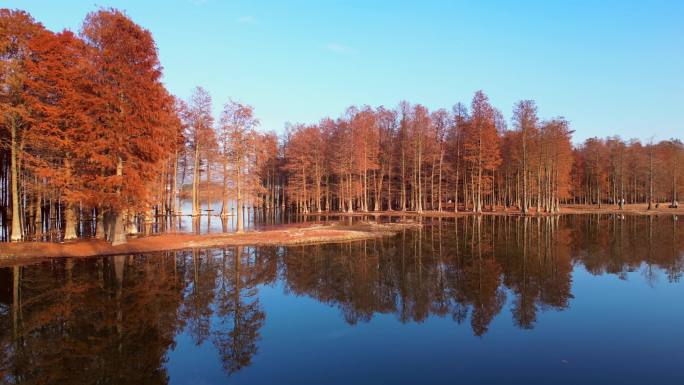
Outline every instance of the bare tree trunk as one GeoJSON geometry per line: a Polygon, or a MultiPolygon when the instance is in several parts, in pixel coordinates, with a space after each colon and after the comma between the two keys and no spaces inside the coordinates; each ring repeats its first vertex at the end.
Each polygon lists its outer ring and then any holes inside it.
{"type": "Polygon", "coordinates": [[[678,163],[678,158],[677,149],[675,148],[673,156],[672,188],[672,206],[673,208],[677,208],[678,204],[677,199],[677,185],[678,163]]]}
{"type": "Polygon", "coordinates": [[[18,177],[19,172],[17,162],[18,151],[17,144],[17,125],[16,118],[13,118],[10,123],[11,135],[11,164],[10,168],[11,176],[12,216],[12,223],[10,239],[11,242],[21,241],[23,237],[22,228],[20,221],[21,211],[19,202],[18,177]]]}
{"type": "Polygon", "coordinates": [[[96,216],[96,224],[95,235],[97,239],[105,239],[106,236],[105,231],[104,217],[103,210],[100,206],[95,210],[97,211],[96,216]]]}
{"type": "Polygon", "coordinates": [[[39,239],[42,233],[42,225],[43,221],[42,214],[42,196],[37,190],[35,193],[35,200],[34,207],[35,211],[34,220],[34,230],[36,238],[39,239]]]}
{"type": "MultiPolygon", "coordinates": [[[[72,240],[77,238],[75,218],[73,205],[69,202],[65,202],[64,208],[65,212],[65,221],[64,240],[72,240]]],[[[69,180],[71,175],[71,165],[70,160],[67,156],[64,160],[64,170],[67,180],[69,180]]]]}
{"type": "Polygon", "coordinates": [[[652,210],[653,192],[653,147],[651,143],[649,150],[649,184],[648,205],[648,210],[652,210]]]}
{"type": "Polygon", "coordinates": [[[352,177],[351,172],[348,176],[348,197],[347,195],[348,203],[347,212],[352,213],[353,211],[353,203],[352,184],[352,177]]]}
{"type": "Polygon", "coordinates": [[[482,181],[482,149],[481,138],[478,145],[479,146],[478,153],[478,162],[477,187],[475,203],[473,211],[477,213],[481,213],[482,211],[481,187],[482,181]]]}
{"type": "Polygon", "coordinates": [[[422,186],[421,182],[422,176],[422,147],[421,149],[422,144],[419,143],[418,147],[417,160],[417,184],[416,211],[420,213],[424,212],[423,211],[422,202],[422,186]]]}
{"type": "Polygon", "coordinates": [[[221,217],[225,218],[229,215],[229,211],[228,184],[228,173],[227,160],[224,159],[223,164],[223,181],[222,202],[221,217]]]}
{"type": "Polygon", "coordinates": [[[241,171],[239,165],[236,169],[236,214],[237,218],[236,225],[236,232],[241,234],[244,230],[243,223],[242,196],[241,198],[241,171]]]}
{"type": "Polygon", "coordinates": [[[303,205],[303,212],[304,214],[308,214],[309,210],[308,209],[308,204],[307,183],[306,173],[305,170],[303,162],[302,165],[302,177],[303,197],[302,201],[303,205]]]}
{"type": "Polygon", "coordinates": [[[315,205],[316,203],[317,212],[320,213],[322,212],[321,197],[321,177],[319,174],[319,169],[318,162],[316,162],[315,166],[315,170],[314,174],[316,179],[316,200],[315,205]]]}
{"type": "Polygon", "coordinates": [[[400,204],[401,208],[401,211],[406,211],[406,194],[405,171],[405,152],[403,144],[402,145],[401,168],[401,200],[400,204]]]}
{"type": "Polygon", "coordinates": [[[211,164],[209,159],[207,159],[206,170],[206,178],[207,184],[205,194],[205,198],[207,202],[207,215],[209,216],[211,215],[212,205],[211,203],[212,199],[211,193],[212,189],[211,184],[211,164]]]}
{"type": "Polygon", "coordinates": [[[440,156],[438,174],[438,211],[442,212],[442,168],[444,155],[444,151],[440,149],[440,156]]]}
{"type": "MultiPolygon", "coordinates": [[[[117,245],[126,243],[125,220],[123,212],[121,210],[117,210],[110,213],[108,222],[109,222],[108,229],[109,227],[109,240],[112,245],[117,245]]],[[[123,177],[123,161],[119,156],[117,160],[116,176],[123,177]]],[[[117,194],[120,194],[120,188],[117,192],[117,194]]]]}
{"type": "MultiPolygon", "coordinates": [[[[388,178],[387,199],[387,209],[388,211],[392,211],[392,196],[391,192],[392,180],[392,176],[391,172],[392,168],[391,165],[392,163],[391,158],[388,161],[388,178]]],[[[379,182],[382,183],[382,180],[379,182]]]]}
{"type": "Polygon", "coordinates": [[[192,196],[192,216],[200,216],[199,197],[199,191],[200,165],[200,161],[199,154],[200,156],[199,146],[195,143],[195,150],[193,168],[193,173],[192,196]]]}
{"type": "Polygon", "coordinates": [[[173,160],[174,164],[173,165],[173,169],[172,184],[170,201],[170,210],[172,215],[176,215],[177,211],[176,201],[177,187],[178,163],[178,153],[176,150],[174,153],[173,160]]]}

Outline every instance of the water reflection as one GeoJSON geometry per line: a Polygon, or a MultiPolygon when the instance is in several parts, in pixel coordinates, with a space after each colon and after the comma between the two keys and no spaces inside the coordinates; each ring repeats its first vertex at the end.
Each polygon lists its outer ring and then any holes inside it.
{"type": "MultiPolygon", "coordinates": [[[[228,248],[76,260],[66,259],[0,269],[0,383],[169,383],[168,356],[183,334],[196,346],[212,345],[227,377],[248,368],[259,353],[262,330],[270,321],[259,294],[264,285],[279,285],[285,294],[306,297],[336,308],[350,326],[371,321],[380,314],[391,314],[402,323],[421,323],[433,317],[449,319],[470,329],[473,336],[486,336],[496,315],[510,313],[511,322],[519,329],[534,329],[541,312],[568,309],[573,298],[573,268],[579,265],[594,275],[613,274],[625,280],[630,272],[639,271],[652,285],[660,275],[671,283],[678,282],[684,269],[684,226],[670,217],[571,216],[551,218],[498,217],[433,219],[421,230],[407,230],[393,238],[333,245],[302,246],[283,248],[228,248]]],[[[315,312],[301,317],[318,317],[315,312]]]]}
{"type": "Polygon", "coordinates": [[[507,290],[515,297],[512,311],[517,325],[524,328],[532,328],[537,310],[548,308],[564,309],[570,298],[572,264],[566,231],[557,230],[558,218],[541,219],[496,217],[492,218],[473,217],[454,221],[437,220],[427,229],[414,232],[405,231],[395,239],[388,239],[351,244],[290,248],[283,258],[283,275],[289,290],[295,293],[311,296],[322,302],[337,305],[348,322],[369,321],[375,313],[393,313],[403,322],[420,322],[432,315],[449,316],[459,324],[469,319],[474,335],[482,335],[487,332],[490,322],[501,311],[506,300],[507,290]]]}

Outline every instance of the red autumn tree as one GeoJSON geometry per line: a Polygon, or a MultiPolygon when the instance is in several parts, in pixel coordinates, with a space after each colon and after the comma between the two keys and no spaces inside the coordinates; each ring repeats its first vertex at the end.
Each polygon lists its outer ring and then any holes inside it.
{"type": "Polygon", "coordinates": [[[27,89],[26,98],[31,106],[33,127],[26,134],[30,154],[27,158],[27,165],[39,183],[35,184],[35,195],[39,200],[41,185],[47,185],[56,192],[65,205],[65,229],[63,238],[67,240],[76,238],[76,216],[73,209],[79,202],[90,202],[92,193],[84,183],[89,160],[96,156],[88,145],[93,139],[92,128],[95,123],[93,109],[96,104],[96,98],[93,92],[94,83],[93,78],[94,72],[86,59],[87,49],[81,40],[68,30],[55,35],[51,32],[45,31],[32,39],[29,45],[33,57],[26,65],[28,76],[26,81],[27,89]]]}
{"type": "Polygon", "coordinates": [[[114,9],[102,9],[88,15],[83,25],[82,36],[90,47],[90,59],[98,70],[94,80],[97,85],[96,92],[101,101],[97,113],[97,140],[91,141],[92,150],[99,155],[92,160],[99,172],[88,181],[90,188],[97,191],[94,201],[104,202],[103,210],[107,211],[107,221],[108,239],[115,243],[125,242],[124,219],[132,222],[137,211],[147,209],[150,202],[152,183],[167,152],[171,150],[161,138],[176,136],[168,134],[169,127],[163,124],[165,92],[160,81],[161,71],[155,43],[150,32],[136,24],[122,12],[114,9]]]}
{"type": "Polygon", "coordinates": [[[482,211],[483,194],[491,188],[492,177],[487,173],[493,171],[499,166],[501,159],[499,151],[499,139],[496,127],[494,110],[485,94],[481,91],[477,91],[473,98],[471,106],[471,118],[465,134],[464,145],[464,160],[470,164],[472,172],[473,211],[478,213],[482,211]]]}
{"type": "MultiPolygon", "coordinates": [[[[257,169],[256,157],[258,152],[257,145],[257,134],[255,130],[259,123],[259,119],[254,118],[253,107],[230,100],[224,107],[221,116],[219,130],[219,140],[221,144],[221,155],[226,163],[226,170],[232,178],[232,183],[235,194],[235,200],[237,220],[236,232],[244,232],[243,220],[244,200],[245,196],[253,199],[261,193],[257,169]]],[[[226,213],[226,206],[221,212],[226,213]]]]}
{"type": "Polygon", "coordinates": [[[0,107],[3,149],[10,155],[10,167],[9,171],[11,203],[10,215],[11,219],[10,241],[20,241],[23,237],[21,221],[20,186],[21,165],[26,132],[30,129],[30,107],[25,99],[26,83],[27,72],[25,66],[30,57],[29,41],[36,35],[42,33],[44,27],[35,21],[28,13],[18,10],[0,9],[0,65],[0,107]]]}
{"type": "Polygon", "coordinates": [[[187,140],[187,146],[192,158],[192,187],[191,191],[192,211],[192,217],[200,216],[200,181],[201,177],[200,172],[204,161],[207,171],[210,166],[210,153],[216,144],[216,139],[213,127],[214,121],[211,110],[212,102],[210,94],[203,87],[195,87],[188,103],[181,103],[182,116],[186,130],[185,137],[187,140]]]}

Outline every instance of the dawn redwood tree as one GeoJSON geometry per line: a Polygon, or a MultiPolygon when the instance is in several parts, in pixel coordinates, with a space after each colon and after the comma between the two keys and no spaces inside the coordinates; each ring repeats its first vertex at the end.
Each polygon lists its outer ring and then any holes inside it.
{"type": "Polygon", "coordinates": [[[351,126],[350,122],[352,117],[356,114],[356,108],[351,107],[345,113],[346,117],[338,119],[335,125],[334,133],[331,136],[332,141],[337,144],[338,150],[333,153],[332,164],[332,170],[338,177],[339,181],[338,185],[339,207],[339,211],[345,211],[350,213],[354,211],[354,201],[356,197],[355,185],[353,176],[357,167],[355,153],[353,147],[355,142],[354,137],[354,131],[351,126]]]}
{"type": "Polygon", "coordinates": [[[647,209],[650,210],[652,209],[654,190],[654,183],[655,161],[655,144],[649,143],[646,147],[647,152],[648,156],[648,205],[647,209]]]}
{"type": "Polygon", "coordinates": [[[169,137],[168,126],[163,124],[163,113],[166,93],[161,82],[161,69],[155,43],[150,32],[136,24],[124,13],[115,9],[101,9],[87,15],[83,25],[81,35],[89,47],[90,59],[97,68],[95,80],[97,97],[101,100],[97,112],[97,139],[89,143],[93,152],[100,155],[91,160],[100,171],[87,181],[90,188],[98,190],[94,201],[103,202],[103,209],[107,211],[107,238],[114,244],[125,242],[124,219],[133,222],[137,211],[147,210],[150,201],[152,184],[169,149],[164,139],[169,137]]]}
{"type": "Polygon", "coordinates": [[[625,167],[627,170],[626,176],[628,186],[626,190],[630,192],[627,195],[631,203],[636,203],[641,201],[645,201],[644,196],[644,188],[643,183],[645,179],[646,171],[646,162],[645,160],[646,152],[641,142],[637,140],[632,140],[627,143],[625,155],[625,167]]]}
{"type": "Polygon", "coordinates": [[[324,172],[323,177],[324,199],[326,211],[331,211],[336,207],[340,211],[341,201],[341,197],[336,195],[336,191],[339,192],[339,187],[335,189],[336,182],[339,186],[339,178],[334,174],[335,166],[334,168],[335,154],[338,152],[337,145],[333,139],[337,129],[337,123],[332,119],[327,117],[320,120],[318,124],[324,146],[322,155],[323,159],[323,166],[324,172]]]}
{"type": "Polygon", "coordinates": [[[544,207],[547,212],[558,213],[560,208],[560,199],[569,197],[570,187],[570,177],[572,169],[573,154],[572,150],[571,137],[573,131],[569,129],[569,123],[563,118],[556,118],[543,123],[543,130],[546,141],[545,148],[546,148],[544,162],[543,166],[542,191],[541,195],[544,202],[544,207]]]}
{"type": "Polygon", "coordinates": [[[407,211],[407,184],[406,177],[408,164],[408,160],[410,148],[410,139],[409,130],[411,109],[411,105],[406,101],[400,102],[398,107],[400,119],[397,135],[397,143],[399,156],[400,184],[400,211],[407,211]]]}
{"type": "Polygon", "coordinates": [[[309,180],[312,176],[315,181],[316,176],[310,175],[313,170],[313,159],[312,152],[323,150],[314,150],[310,144],[312,137],[319,135],[318,128],[314,126],[307,126],[300,124],[288,126],[286,139],[287,138],[284,149],[285,161],[282,169],[288,173],[288,189],[292,197],[296,198],[297,211],[300,211],[306,215],[309,211],[309,180]]]}
{"type": "Polygon", "coordinates": [[[522,188],[521,211],[526,214],[529,210],[530,194],[530,188],[529,184],[530,172],[529,167],[530,141],[534,139],[538,133],[537,125],[538,121],[537,114],[537,108],[535,102],[531,100],[521,100],[514,106],[513,118],[514,126],[518,134],[520,143],[519,147],[522,178],[522,188]]]}
{"type": "Polygon", "coordinates": [[[352,145],[355,169],[355,173],[359,176],[362,193],[360,201],[361,205],[361,211],[368,212],[369,184],[369,171],[374,172],[379,167],[378,163],[379,141],[375,112],[368,106],[362,108],[355,111],[350,121],[350,125],[352,137],[352,145]]]}
{"type": "MultiPolygon", "coordinates": [[[[435,132],[434,137],[436,141],[436,151],[433,152],[437,161],[433,160],[433,171],[434,169],[434,163],[437,163],[438,170],[437,173],[437,210],[441,212],[442,210],[442,202],[443,198],[442,194],[443,168],[444,160],[446,149],[446,137],[449,130],[450,121],[451,119],[447,110],[443,109],[439,109],[431,114],[431,118],[435,132]]],[[[432,197],[434,197],[434,192],[432,191],[432,197]]]]}
{"type": "MultiPolygon", "coordinates": [[[[63,239],[68,240],[77,238],[76,228],[77,226],[75,209],[77,205],[90,199],[93,192],[87,189],[83,182],[87,179],[88,163],[95,155],[88,144],[93,140],[91,127],[96,123],[92,112],[95,102],[93,77],[94,72],[86,59],[87,51],[85,44],[68,30],[57,34],[47,31],[43,31],[32,39],[29,45],[32,53],[32,60],[27,61],[26,68],[29,75],[26,80],[27,90],[25,98],[30,102],[32,115],[32,128],[26,133],[26,139],[29,144],[29,153],[26,158],[28,167],[37,179],[48,185],[50,189],[56,192],[65,206],[64,211],[65,223],[63,239]]],[[[34,186],[37,191],[41,186],[34,186]]]]}
{"type": "Polygon", "coordinates": [[[463,174],[461,171],[464,152],[463,147],[463,139],[464,133],[468,131],[468,127],[470,119],[466,106],[462,103],[458,103],[452,107],[453,122],[449,131],[447,140],[450,153],[450,161],[453,172],[452,178],[453,182],[454,212],[458,212],[459,196],[459,181],[463,174]]]}
{"type": "Polygon", "coordinates": [[[278,166],[279,168],[280,155],[278,137],[275,132],[267,132],[256,135],[256,169],[260,179],[259,183],[262,189],[261,195],[258,200],[262,207],[268,210],[272,209],[276,206],[277,194],[279,179],[278,166]]]}
{"type": "Polygon", "coordinates": [[[24,135],[30,128],[30,107],[25,99],[26,81],[27,74],[25,66],[30,57],[30,51],[28,45],[32,37],[43,32],[43,26],[35,21],[28,13],[18,10],[11,10],[2,8],[0,12],[0,107],[3,149],[9,153],[10,159],[10,166],[9,175],[10,183],[11,207],[8,211],[11,217],[10,241],[20,241],[23,237],[21,218],[22,208],[20,202],[20,181],[22,156],[25,142],[24,135]]]}
{"type": "Polygon", "coordinates": [[[418,213],[423,212],[423,203],[422,172],[425,148],[428,141],[428,136],[431,130],[432,123],[427,108],[419,104],[412,108],[410,130],[412,149],[414,182],[412,190],[414,190],[414,208],[418,213]]]}
{"type": "Polygon", "coordinates": [[[177,205],[179,164],[181,160],[182,155],[185,151],[185,145],[186,141],[185,137],[186,127],[181,118],[183,113],[182,104],[177,98],[172,95],[168,94],[165,112],[166,119],[165,124],[168,125],[171,135],[169,139],[169,145],[172,151],[169,155],[169,160],[167,164],[168,169],[165,171],[169,174],[163,179],[166,183],[163,188],[169,192],[165,198],[163,206],[166,210],[162,210],[164,214],[169,213],[174,218],[177,214],[179,209],[177,205]]]}
{"type": "Polygon", "coordinates": [[[397,133],[397,112],[393,110],[387,109],[381,106],[376,109],[376,121],[378,126],[379,144],[379,155],[378,159],[379,165],[379,173],[375,190],[375,198],[374,211],[378,211],[382,209],[382,194],[384,179],[385,175],[387,178],[386,199],[388,212],[393,210],[393,200],[392,191],[393,179],[396,157],[395,150],[396,148],[395,141],[397,133]]]}
{"type": "Polygon", "coordinates": [[[622,200],[624,197],[624,188],[625,170],[624,166],[625,150],[626,146],[623,140],[618,136],[606,138],[606,145],[608,153],[608,182],[610,201],[622,209],[622,200]]]}
{"type": "Polygon", "coordinates": [[[301,196],[300,207],[305,214],[309,212],[309,201],[313,205],[317,212],[322,212],[322,195],[323,177],[327,170],[328,165],[325,158],[326,154],[325,132],[320,128],[328,123],[324,121],[319,125],[312,125],[308,126],[300,125],[292,126],[288,134],[288,138],[285,148],[285,162],[283,169],[289,172],[290,178],[288,183],[291,191],[299,191],[301,196]],[[308,188],[309,180],[313,181],[312,186],[308,188]]]}
{"type": "Polygon", "coordinates": [[[603,199],[603,195],[607,189],[606,183],[607,177],[606,166],[607,152],[607,148],[604,140],[597,138],[590,138],[585,141],[582,151],[587,169],[586,174],[588,178],[587,183],[587,195],[591,201],[595,202],[600,209],[603,199]]]}
{"type": "MultiPolygon", "coordinates": [[[[219,133],[222,155],[227,163],[226,169],[232,174],[232,183],[235,194],[235,202],[237,219],[236,224],[236,232],[244,232],[243,219],[243,208],[245,192],[253,198],[259,190],[258,175],[256,174],[257,134],[255,130],[259,125],[259,121],[254,115],[252,107],[231,100],[225,104],[220,118],[219,133]]],[[[225,206],[222,212],[226,212],[225,206]]]]}
{"type": "Polygon", "coordinates": [[[499,150],[499,139],[495,123],[495,115],[493,107],[489,103],[488,97],[481,91],[477,91],[473,98],[471,106],[471,120],[466,133],[464,143],[464,148],[465,152],[464,159],[471,165],[472,175],[473,212],[479,213],[482,212],[483,190],[489,186],[491,187],[492,178],[485,173],[494,171],[499,165],[501,161],[499,150]]]}
{"type": "Polygon", "coordinates": [[[200,204],[199,187],[201,175],[200,174],[203,158],[207,159],[206,166],[209,167],[208,151],[214,146],[215,138],[213,127],[214,121],[211,110],[212,99],[209,93],[203,87],[195,87],[188,103],[182,105],[182,115],[185,122],[187,145],[192,155],[193,171],[191,197],[192,205],[192,211],[191,215],[195,217],[200,215],[200,204]]]}
{"type": "Polygon", "coordinates": [[[678,208],[678,190],[679,190],[682,178],[682,159],[684,155],[684,145],[681,140],[675,138],[662,142],[663,144],[661,152],[662,153],[661,157],[663,158],[662,164],[665,165],[664,172],[668,181],[664,180],[662,184],[665,186],[671,181],[671,202],[670,206],[673,208],[678,208]]]}

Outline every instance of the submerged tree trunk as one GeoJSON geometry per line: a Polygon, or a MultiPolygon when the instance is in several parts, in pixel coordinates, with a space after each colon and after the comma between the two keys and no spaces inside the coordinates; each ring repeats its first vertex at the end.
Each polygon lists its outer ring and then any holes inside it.
{"type": "Polygon", "coordinates": [[[173,170],[172,183],[170,201],[170,208],[171,215],[177,215],[177,204],[176,200],[177,192],[177,187],[178,165],[178,151],[174,152],[173,160],[174,164],[173,165],[173,170]]]}
{"type": "Polygon", "coordinates": [[[237,218],[236,225],[236,232],[241,233],[244,231],[243,224],[243,212],[242,208],[241,185],[241,173],[239,165],[236,169],[236,181],[235,185],[236,191],[236,214],[237,218]]]}
{"type": "Polygon", "coordinates": [[[222,202],[221,217],[223,218],[228,217],[229,213],[228,184],[228,172],[227,161],[224,160],[223,165],[223,181],[222,202]]]}
{"type": "Polygon", "coordinates": [[[200,216],[199,197],[199,186],[200,170],[199,147],[196,143],[195,148],[193,173],[192,196],[192,216],[200,216]]]}

